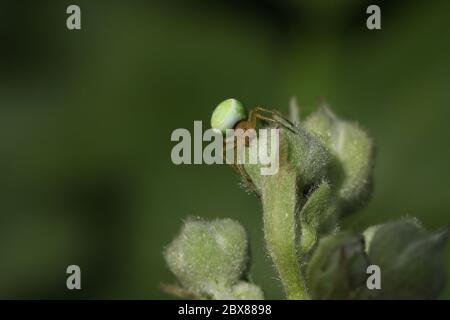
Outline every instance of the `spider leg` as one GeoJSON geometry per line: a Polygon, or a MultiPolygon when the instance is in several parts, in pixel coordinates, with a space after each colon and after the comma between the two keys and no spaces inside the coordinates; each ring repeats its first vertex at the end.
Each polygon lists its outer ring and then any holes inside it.
{"type": "Polygon", "coordinates": [[[245,170],[243,166],[242,165],[238,165],[234,164],[232,166],[238,173],[242,178],[245,185],[252,191],[257,195],[260,196],[259,190],[256,187],[253,182],[253,181],[245,170]]]}
{"type": "Polygon", "coordinates": [[[272,115],[274,118],[283,123],[285,127],[293,132],[296,132],[296,128],[295,124],[282,115],[279,111],[275,110],[270,110],[258,107],[257,107],[261,112],[265,112],[272,115]]]}
{"type": "MultiPolygon", "coordinates": [[[[260,196],[259,191],[254,184],[251,178],[245,170],[242,164],[238,164],[237,161],[238,157],[237,152],[237,143],[234,143],[233,150],[234,154],[233,157],[233,161],[230,165],[239,175],[243,180],[243,183],[251,190],[257,195],[260,196]]],[[[227,163],[226,152],[227,148],[226,147],[226,143],[224,143],[223,152],[223,158],[225,161],[225,163],[227,163]]]]}
{"type": "Polygon", "coordinates": [[[297,130],[295,125],[290,121],[283,116],[280,112],[272,110],[265,109],[260,107],[254,107],[250,113],[250,122],[254,125],[256,126],[256,119],[259,119],[265,121],[273,122],[279,124],[285,128],[295,133],[297,130]]]}

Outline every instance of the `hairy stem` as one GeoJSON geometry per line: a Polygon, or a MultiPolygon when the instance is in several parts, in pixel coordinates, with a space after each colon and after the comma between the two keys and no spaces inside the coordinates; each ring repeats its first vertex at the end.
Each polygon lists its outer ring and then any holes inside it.
{"type": "Polygon", "coordinates": [[[309,299],[304,277],[301,272],[296,247],[296,232],[297,228],[296,223],[297,185],[295,172],[288,170],[280,170],[276,178],[268,177],[264,187],[272,190],[279,190],[279,192],[263,192],[262,202],[264,211],[264,229],[266,244],[279,275],[288,299],[309,299]]]}

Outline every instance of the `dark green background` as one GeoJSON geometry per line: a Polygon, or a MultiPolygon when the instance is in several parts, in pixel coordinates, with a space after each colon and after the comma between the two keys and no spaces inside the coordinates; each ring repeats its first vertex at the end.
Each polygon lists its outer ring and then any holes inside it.
{"type": "MultiPolygon", "coordinates": [[[[236,97],[249,106],[259,105],[286,111],[289,98],[296,94],[304,115],[315,109],[315,97],[324,97],[340,116],[357,121],[371,132],[377,143],[376,187],[372,200],[366,209],[343,223],[344,227],[362,230],[368,225],[415,215],[431,230],[450,222],[450,154],[449,150],[450,66],[450,1],[378,1],[382,9],[382,31],[369,31],[365,26],[367,1],[230,1],[54,1],[1,1],[0,5],[0,298],[171,298],[159,290],[159,283],[174,281],[161,256],[162,249],[175,236],[185,216],[196,215],[208,218],[230,217],[241,221],[250,233],[253,257],[252,273],[256,283],[262,284],[268,298],[281,298],[281,290],[263,247],[261,212],[258,200],[238,188],[238,178],[229,167],[200,165],[174,166],[170,159],[170,132],[181,127],[193,130],[193,119],[208,122],[213,107],[224,98],[236,97]],[[68,31],[65,26],[66,6],[77,3],[82,9],[82,31],[68,31]],[[77,263],[82,269],[82,291],[68,291],[65,286],[66,266],[77,263]]],[[[446,249],[447,266],[450,271],[450,249],[446,249]]],[[[450,298],[449,285],[442,297],[450,298]]]]}

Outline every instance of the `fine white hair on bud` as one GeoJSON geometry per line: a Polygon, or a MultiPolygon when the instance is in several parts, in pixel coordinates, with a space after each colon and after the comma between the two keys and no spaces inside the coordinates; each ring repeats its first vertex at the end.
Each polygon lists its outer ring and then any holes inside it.
{"type": "Polygon", "coordinates": [[[405,219],[400,221],[386,223],[368,228],[363,234],[367,243],[366,250],[370,262],[379,266],[383,276],[383,286],[376,292],[372,293],[372,298],[383,299],[436,299],[444,287],[446,274],[443,254],[446,243],[450,234],[450,228],[445,228],[432,232],[427,232],[416,219],[405,219]]]}
{"type": "MultiPolygon", "coordinates": [[[[197,295],[206,295],[218,299],[234,299],[233,286],[246,276],[249,251],[247,233],[239,222],[229,219],[219,219],[211,221],[206,221],[198,219],[188,219],[184,224],[179,234],[164,251],[164,256],[169,268],[175,275],[184,288],[197,295]]],[[[256,295],[255,290],[247,289],[252,296],[256,295]]],[[[246,293],[239,289],[240,297],[246,293]]]]}
{"type": "Polygon", "coordinates": [[[343,215],[351,213],[365,205],[369,198],[372,190],[372,181],[375,151],[373,142],[369,135],[355,123],[342,120],[335,115],[327,106],[322,106],[320,109],[308,116],[304,123],[305,128],[319,139],[328,149],[332,157],[329,169],[329,174],[331,181],[337,189],[337,192],[340,210],[343,215]]]}

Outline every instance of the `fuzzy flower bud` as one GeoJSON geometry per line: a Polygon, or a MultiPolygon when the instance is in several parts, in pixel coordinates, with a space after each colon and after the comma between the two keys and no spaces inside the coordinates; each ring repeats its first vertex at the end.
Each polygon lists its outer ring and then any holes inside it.
{"type": "MultiPolygon", "coordinates": [[[[233,298],[232,287],[238,283],[244,276],[247,270],[249,249],[246,231],[239,223],[230,219],[215,220],[210,222],[190,219],[186,221],[180,233],[165,250],[164,256],[171,271],[175,274],[182,285],[192,293],[200,295],[206,295],[216,298],[233,298]]],[[[257,296],[256,289],[250,286],[234,288],[238,293],[251,292],[253,296],[257,296]]]]}
{"type": "Polygon", "coordinates": [[[367,251],[370,262],[379,266],[381,271],[381,290],[375,292],[374,298],[385,299],[436,299],[442,290],[445,283],[445,267],[443,259],[443,250],[449,235],[450,228],[445,228],[429,234],[416,220],[404,220],[371,227],[364,232],[367,244],[367,251]]]}
{"type": "Polygon", "coordinates": [[[333,158],[330,167],[330,176],[333,184],[337,187],[339,206],[341,210],[342,214],[348,214],[353,212],[363,206],[367,201],[370,195],[372,188],[372,177],[374,162],[374,145],[372,139],[357,124],[339,119],[328,107],[323,107],[311,114],[305,121],[304,126],[321,141],[327,147],[333,158]]]}
{"type": "Polygon", "coordinates": [[[366,278],[367,258],[364,251],[364,242],[361,236],[353,235],[349,233],[338,233],[320,239],[319,244],[310,261],[307,270],[310,293],[313,299],[353,299],[361,291],[365,283],[366,278]]]}

